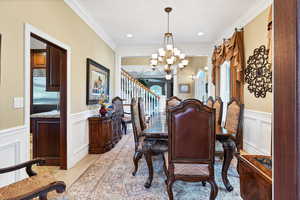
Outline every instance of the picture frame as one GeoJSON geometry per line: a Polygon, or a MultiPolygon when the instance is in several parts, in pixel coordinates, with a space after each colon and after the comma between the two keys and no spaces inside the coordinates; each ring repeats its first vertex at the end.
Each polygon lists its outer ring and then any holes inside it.
{"type": "Polygon", "coordinates": [[[109,101],[109,96],[110,84],[109,86],[110,78],[110,70],[102,65],[93,60],[89,58],[87,58],[87,63],[86,65],[87,69],[86,73],[87,71],[86,94],[86,104],[88,105],[92,105],[99,104],[100,99],[103,103],[108,103],[109,101]]]}
{"type": "Polygon", "coordinates": [[[179,84],[178,90],[179,88],[179,93],[190,93],[190,84],[179,84]]]}

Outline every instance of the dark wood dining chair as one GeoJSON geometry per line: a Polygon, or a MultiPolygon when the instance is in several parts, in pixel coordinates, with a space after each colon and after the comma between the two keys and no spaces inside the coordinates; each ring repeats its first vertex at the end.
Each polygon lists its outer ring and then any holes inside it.
{"type": "Polygon", "coordinates": [[[132,175],[135,176],[138,169],[138,163],[140,159],[144,156],[149,170],[149,177],[147,181],[144,186],[148,189],[151,185],[153,177],[152,178],[153,173],[152,156],[155,155],[161,155],[163,159],[164,158],[163,154],[168,150],[168,145],[167,141],[163,140],[147,140],[144,135],[141,126],[139,114],[139,109],[137,101],[133,98],[132,97],[131,106],[131,114],[134,137],[135,145],[135,152],[133,157],[134,169],[132,175]]]}
{"type": "Polygon", "coordinates": [[[145,113],[144,109],[144,105],[143,98],[141,97],[139,97],[138,100],[139,114],[141,126],[142,130],[146,129],[148,127],[149,119],[147,115],[145,113]]]}
{"type": "Polygon", "coordinates": [[[180,104],[182,100],[179,98],[175,96],[173,96],[169,98],[166,100],[166,109],[176,106],[180,104]]]}
{"type": "Polygon", "coordinates": [[[130,113],[124,112],[123,100],[119,97],[117,96],[112,99],[113,109],[114,107],[115,112],[119,113],[120,117],[121,115],[122,131],[123,129],[125,136],[127,133],[127,124],[133,123],[132,122],[131,118],[130,113]]]}
{"type": "Polygon", "coordinates": [[[213,108],[214,103],[214,99],[211,95],[207,100],[206,105],[211,108],[213,108]]]}
{"type": "Polygon", "coordinates": [[[216,184],[214,175],[215,149],[215,110],[206,106],[198,100],[194,99],[188,99],[183,101],[180,105],[169,109],[168,129],[169,131],[169,143],[168,158],[164,165],[166,169],[167,181],[166,180],[168,196],[170,200],[173,200],[172,184],[177,180],[193,182],[209,182],[211,186],[210,200],[212,200],[216,198],[218,192],[218,188],[216,184]]]}
{"type": "Polygon", "coordinates": [[[221,98],[222,97],[216,97],[215,101],[214,102],[213,107],[216,111],[216,116],[215,114],[216,119],[215,123],[218,125],[221,125],[222,121],[223,113],[223,102],[221,98]]]}
{"type": "Polygon", "coordinates": [[[237,150],[238,154],[243,147],[243,120],[244,108],[244,104],[241,104],[237,99],[233,98],[232,98],[230,102],[228,103],[227,108],[227,112],[226,116],[225,127],[224,128],[231,132],[236,132],[231,137],[235,143],[237,150]]]}
{"type": "Polygon", "coordinates": [[[43,200],[47,200],[47,194],[50,192],[55,191],[58,193],[62,193],[65,191],[66,187],[65,183],[61,181],[58,181],[53,177],[49,174],[39,174],[39,175],[32,170],[32,166],[35,164],[44,164],[46,160],[36,159],[14,166],[0,169],[0,174],[9,173],[26,167],[26,172],[29,177],[17,182],[0,188],[0,200],[28,200],[36,198],[43,200]]]}

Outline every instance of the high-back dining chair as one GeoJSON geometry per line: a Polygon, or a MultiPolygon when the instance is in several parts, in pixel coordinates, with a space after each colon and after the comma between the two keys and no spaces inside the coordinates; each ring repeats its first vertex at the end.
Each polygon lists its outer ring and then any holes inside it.
{"type": "Polygon", "coordinates": [[[131,123],[131,120],[130,113],[128,113],[124,112],[123,101],[121,98],[117,96],[118,97],[114,97],[112,100],[113,107],[116,113],[121,116],[122,130],[123,130],[125,135],[127,134],[127,124],[131,123]]]}
{"type": "Polygon", "coordinates": [[[214,100],[212,96],[210,96],[207,100],[206,105],[211,108],[213,108],[214,102],[214,100]]]}
{"type": "Polygon", "coordinates": [[[180,104],[182,100],[179,98],[175,96],[173,96],[169,98],[166,100],[166,107],[167,111],[169,107],[170,108],[176,106],[180,104]]]}
{"type": "MultiPolygon", "coordinates": [[[[138,103],[135,98],[132,98],[131,105],[131,114],[134,137],[135,145],[135,152],[133,158],[134,166],[134,170],[132,174],[134,176],[135,176],[138,169],[138,162],[142,157],[144,154],[149,171],[149,176],[154,173],[153,172],[152,159],[152,155],[161,155],[163,158],[163,153],[164,153],[168,150],[168,146],[166,141],[157,141],[147,140],[142,130],[140,120],[138,103]]],[[[154,177],[150,177],[151,182],[146,182],[145,187],[148,188],[151,186],[152,178],[154,177]]]]}
{"type": "Polygon", "coordinates": [[[141,97],[139,97],[138,100],[139,116],[140,117],[141,129],[143,130],[147,128],[147,121],[148,121],[145,114],[144,107],[143,98],[141,97]]]}
{"type": "Polygon", "coordinates": [[[243,126],[243,118],[244,108],[244,104],[241,104],[237,99],[233,98],[232,98],[227,107],[227,112],[225,125],[225,129],[226,129],[231,132],[235,132],[235,134],[232,139],[233,139],[236,145],[238,151],[239,153],[242,148],[243,140],[243,130],[242,132],[243,126]]]}
{"type": "Polygon", "coordinates": [[[183,101],[180,105],[169,109],[168,127],[169,133],[169,143],[168,158],[165,164],[167,175],[167,190],[170,200],[173,200],[172,184],[177,180],[196,182],[209,182],[211,185],[210,199],[212,200],[216,198],[218,191],[217,184],[216,186],[214,175],[215,137],[215,110],[206,106],[198,100],[194,99],[188,99],[183,101]]]}
{"type": "Polygon", "coordinates": [[[223,102],[221,98],[222,97],[216,97],[215,101],[214,102],[213,107],[216,111],[216,116],[215,114],[216,120],[216,124],[221,125],[222,121],[223,111],[223,102]]]}

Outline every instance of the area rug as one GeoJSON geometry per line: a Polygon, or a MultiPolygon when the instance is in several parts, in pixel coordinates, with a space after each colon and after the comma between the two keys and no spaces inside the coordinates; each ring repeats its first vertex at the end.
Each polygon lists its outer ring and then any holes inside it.
{"type": "MultiPolygon", "coordinates": [[[[88,168],[86,172],[81,175],[78,180],[73,183],[68,189],[67,192],[69,199],[82,200],[165,200],[169,198],[166,191],[164,182],[166,178],[163,171],[163,163],[161,157],[154,157],[154,176],[151,188],[147,189],[144,188],[144,184],[148,176],[148,171],[145,160],[141,158],[139,165],[139,169],[136,176],[132,176],[133,166],[132,158],[134,150],[134,145],[133,134],[124,135],[120,142],[110,151],[100,156],[98,160],[88,168]]],[[[205,187],[200,183],[190,183],[178,181],[173,186],[174,196],[176,200],[190,200],[209,199],[210,189],[210,185],[207,183],[205,187]]],[[[227,192],[222,182],[221,173],[222,161],[218,160],[215,165],[215,170],[216,180],[219,190],[217,198],[219,200],[240,200],[239,183],[239,178],[236,170],[234,166],[230,167],[228,174],[231,183],[234,188],[233,192],[227,192]]]]}

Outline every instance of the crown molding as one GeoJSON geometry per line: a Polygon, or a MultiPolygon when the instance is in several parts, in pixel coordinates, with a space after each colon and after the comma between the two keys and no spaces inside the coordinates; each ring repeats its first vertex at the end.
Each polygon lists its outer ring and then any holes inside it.
{"type": "Polygon", "coordinates": [[[217,36],[215,41],[214,44],[217,45],[223,42],[223,38],[230,38],[233,33],[236,27],[237,28],[241,28],[245,26],[266,9],[273,3],[273,0],[260,0],[259,2],[255,4],[256,5],[250,8],[250,9],[246,11],[244,15],[240,17],[237,21],[230,26],[226,28],[224,32],[217,36]]]}
{"type": "Polygon", "coordinates": [[[80,4],[77,0],[64,0],[64,1],[80,18],[97,34],[111,49],[115,50],[116,48],[116,44],[112,39],[104,30],[93,18],[80,4]]]}

